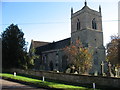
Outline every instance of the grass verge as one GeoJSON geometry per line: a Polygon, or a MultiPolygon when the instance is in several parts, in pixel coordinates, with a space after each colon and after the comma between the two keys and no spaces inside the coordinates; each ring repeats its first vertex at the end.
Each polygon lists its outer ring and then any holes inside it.
{"type": "Polygon", "coordinates": [[[78,90],[94,90],[92,89],[78,86],[68,85],[57,83],[53,82],[43,81],[38,79],[28,78],[30,77],[20,76],[21,75],[14,76],[13,74],[3,73],[1,74],[0,72],[0,76],[4,78],[9,79],[16,80],[21,82],[28,83],[31,85],[38,86],[36,87],[50,88],[62,89],[67,90],[72,90],[70,89],[75,90],[77,89],[78,90]]]}

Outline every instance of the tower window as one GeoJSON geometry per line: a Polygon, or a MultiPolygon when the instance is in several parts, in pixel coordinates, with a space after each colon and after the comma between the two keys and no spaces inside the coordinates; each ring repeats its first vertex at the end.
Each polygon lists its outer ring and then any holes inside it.
{"type": "Polygon", "coordinates": [[[77,30],[80,30],[80,22],[78,18],[77,25],[77,30]]]}
{"type": "Polygon", "coordinates": [[[97,26],[95,18],[92,20],[92,29],[97,29],[97,26]]]}

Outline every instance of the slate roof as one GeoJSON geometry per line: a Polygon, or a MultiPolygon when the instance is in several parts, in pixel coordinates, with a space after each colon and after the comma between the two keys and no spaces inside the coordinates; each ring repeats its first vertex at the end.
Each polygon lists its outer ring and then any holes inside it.
{"type": "Polygon", "coordinates": [[[49,42],[37,41],[35,41],[31,40],[31,43],[29,51],[30,53],[31,48],[35,48],[48,44],[49,42]]]}
{"type": "Polygon", "coordinates": [[[35,48],[48,44],[48,42],[38,41],[34,41],[34,46],[35,48]]]}
{"type": "Polygon", "coordinates": [[[38,47],[48,44],[49,42],[37,41],[35,41],[31,40],[31,47],[37,48],[38,47]]]}
{"type": "Polygon", "coordinates": [[[51,50],[60,49],[64,48],[65,46],[69,46],[70,44],[71,39],[70,41],[71,38],[66,38],[66,39],[55,42],[47,44],[43,46],[37,47],[36,50],[36,54],[41,54],[42,52],[51,50]]]}

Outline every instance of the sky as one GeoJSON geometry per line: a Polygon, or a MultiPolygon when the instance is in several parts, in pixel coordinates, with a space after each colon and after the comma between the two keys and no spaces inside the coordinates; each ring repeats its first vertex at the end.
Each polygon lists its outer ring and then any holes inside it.
{"type": "Polygon", "coordinates": [[[120,2],[119,0],[118,7],[118,22],[119,20],[118,25],[118,35],[120,35],[120,2]]]}
{"type": "MultiPolygon", "coordinates": [[[[84,2],[85,0],[44,0],[27,0],[25,3],[25,0],[19,0],[15,2],[15,0],[2,0],[2,3],[0,3],[1,8],[2,12],[1,10],[2,16],[1,14],[2,20],[2,22],[0,22],[0,28],[1,26],[0,32],[2,32],[11,24],[17,24],[19,28],[23,31],[25,35],[24,36],[29,44],[28,46],[28,50],[32,39],[36,41],[44,41],[49,42],[58,41],[67,38],[71,36],[71,19],[70,21],[71,15],[71,7],[73,7],[73,12],[75,12],[79,10],[84,6],[84,2]]],[[[118,33],[118,1],[120,0],[87,0],[87,5],[92,9],[99,11],[99,5],[101,5],[102,14],[102,18],[103,22],[102,23],[103,27],[104,41],[104,47],[110,40],[110,36],[118,33]]]]}

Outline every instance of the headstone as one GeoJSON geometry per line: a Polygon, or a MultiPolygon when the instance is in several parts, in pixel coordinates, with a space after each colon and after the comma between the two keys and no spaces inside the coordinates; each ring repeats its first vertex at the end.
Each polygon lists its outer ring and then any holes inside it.
{"type": "Polygon", "coordinates": [[[115,67],[115,71],[116,73],[115,77],[118,77],[118,71],[117,67],[115,67]]]}
{"type": "Polygon", "coordinates": [[[66,71],[66,73],[70,73],[71,71],[71,69],[69,67],[66,71]]]}
{"type": "Polygon", "coordinates": [[[59,73],[58,69],[57,72],[58,73],[59,73]]]}
{"type": "Polygon", "coordinates": [[[110,77],[114,77],[114,76],[111,70],[111,66],[112,66],[110,62],[108,64],[108,72],[110,77]]]}
{"type": "Polygon", "coordinates": [[[76,70],[74,74],[78,74],[78,72],[76,70]]]}
{"type": "Polygon", "coordinates": [[[74,73],[75,69],[75,68],[74,64],[71,68],[71,72],[74,73]]]}
{"type": "Polygon", "coordinates": [[[102,60],[101,67],[101,72],[104,77],[104,62],[102,60]]]}
{"type": "Polygon", "coordinates": [[[94,76],[98,76],[98,71],[95,71],[94,76]]]}

